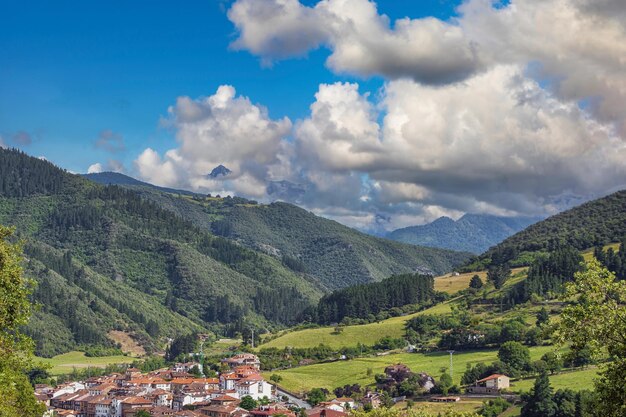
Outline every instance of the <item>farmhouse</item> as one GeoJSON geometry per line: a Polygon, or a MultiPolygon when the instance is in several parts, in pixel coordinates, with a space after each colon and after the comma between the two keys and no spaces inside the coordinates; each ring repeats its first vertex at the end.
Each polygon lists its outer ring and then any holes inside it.
{"type": "Polygon", "coordinates": [[[480,380],[476,381],[474,385],[467,387],[466,391],[469,393],[484,394],[498,394],[501,390],[506,389],[510,387],[510,380],[508,376],[499,374],[494,374],[480,380]]]}

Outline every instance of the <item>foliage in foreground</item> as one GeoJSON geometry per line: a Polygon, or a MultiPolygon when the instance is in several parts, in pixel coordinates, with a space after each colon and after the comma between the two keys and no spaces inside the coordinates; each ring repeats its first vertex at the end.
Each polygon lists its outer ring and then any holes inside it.
{"type": "Polygon", "coordinates": [[[31,310],[28,296],[32,284],[23,277],[21,265],[21,251],[18,246],[12,244],[8,241],[12,233],[10,229],[0,226],[0,399],[0,417],[8,417],[21,416],[25,417],[41,416],[46,408],[36,400],[33,389],[27,376],[26,371],[33,368],[33,345],[31,340],[20,332],[20,328],[27,323],[31,310]]]}
{"type": "Polygon", "coordinates": [[[586,264],[586,269],[575,274],[575,281],[566,286],[566,300],[577,298],[577,302],[571,304],[563,310],[557,338],[562,343],[571,342],[574,349],[588,347],[593,354],[597,356],[608,354],[612,360],[604,365],[595,386],[599,399],[598,405],[599,415],[609,417],[626,415],[626,347],[626,281],[618,281],[613,273],[602,267],[596,259],[586,264]]]}

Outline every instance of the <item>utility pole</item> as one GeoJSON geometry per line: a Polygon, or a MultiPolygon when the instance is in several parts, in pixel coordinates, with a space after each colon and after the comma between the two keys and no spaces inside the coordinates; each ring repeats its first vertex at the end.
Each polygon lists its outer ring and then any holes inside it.
{"type": "Polygon", "coordinates": [[[448,352],[450,355],[450,374],[451,380],[453,377],[453,353],[456,351],[452,350],[448,350],[448,352]]]}
{"type": "Polygon", "coordinates": [[[202,377],[205,377],[204,366],[204,352],[203,348],[204,342],[205,341],[204,338],[201,338],[200,349],[200,369],[202,377]]]}

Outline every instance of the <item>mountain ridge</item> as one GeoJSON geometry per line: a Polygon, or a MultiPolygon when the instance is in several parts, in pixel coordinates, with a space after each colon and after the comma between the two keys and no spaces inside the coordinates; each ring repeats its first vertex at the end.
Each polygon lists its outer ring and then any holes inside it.
{"type": "Polygon", "coordinates": [[[505,217],[481,214],[467,213],[456,221],[448,217],[443,216],[428,224],[417,226],[412,226],[395,230],[387,234],[387,238],[407,243],[456,250],[467,251],[478,255],[508,237],[541,219],[537,217],[505,217]]]}

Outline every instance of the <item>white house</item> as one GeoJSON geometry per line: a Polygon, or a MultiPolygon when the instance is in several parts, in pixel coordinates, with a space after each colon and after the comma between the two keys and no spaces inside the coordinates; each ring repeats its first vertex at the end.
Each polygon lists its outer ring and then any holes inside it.
{"type": "Polygon", "coordinates": [[[271,398],[272,394],[272,385],[267,382],[259,375],[251,375],[237,381],[235,384],[235,390],[241,399],[243,396],[251,396],[253,399],[258,400],[264,397],[271,398]]]}

